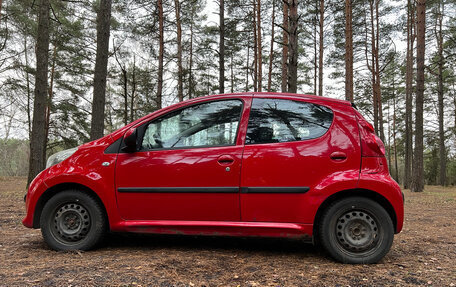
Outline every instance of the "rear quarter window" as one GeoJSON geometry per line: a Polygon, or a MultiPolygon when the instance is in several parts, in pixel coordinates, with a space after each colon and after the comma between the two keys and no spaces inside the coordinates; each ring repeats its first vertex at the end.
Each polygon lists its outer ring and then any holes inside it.
{"type": "Polygon", "coordinates": [[[298,141],[313,139],[321,136],[327,132],[333,121],[333,111],[327,107],[306,102],[280,99],[270,99],[254,98],[252,106],[248,126],[246,138],[246,144],[272,143],[298,141]]]}

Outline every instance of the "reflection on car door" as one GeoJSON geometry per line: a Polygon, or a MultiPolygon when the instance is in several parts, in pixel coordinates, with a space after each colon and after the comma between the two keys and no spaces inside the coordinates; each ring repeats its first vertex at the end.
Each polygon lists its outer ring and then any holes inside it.
{"type": "Polygon", "coordinates": [[[352,162],[360,160],[355,148],[356,140],[349,132],[341,132],[341,128],[337,123],[328,131],[333,121],[333,111],[327,107],[297,100],[296,101],[270,98],[254,98],[250,114],[242,163],[241,180],[241,216],[243,221],[284,222],[305,223],[309,220],[305,211],[309,198],[308,191],[312,189],[328,175],[346,170],[351,166],[358,166],[352,162]],[[335,163],[329,156],[336,148],[346,155],[346,161],[335,163]]]}
{"type": "Polygon", "coordinates": [[[243,109],[243,102],[237,99],[201,103],[171,112],[140,127],[138,131],[143,131],[140,137],[140,148],[135,153],[119,153],[116,166],[116,180],[118,208],[122,217],[129,220],[209,220],[240,221],[239,192],[239,179],[243,146],[237,142],[238,127],[243,109]]]}

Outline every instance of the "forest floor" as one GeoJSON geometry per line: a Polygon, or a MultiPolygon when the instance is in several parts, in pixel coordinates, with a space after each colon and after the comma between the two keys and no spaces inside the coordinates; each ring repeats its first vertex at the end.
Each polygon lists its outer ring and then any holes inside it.
{"type": "Polygon", "coordinates": [[[347,265],[336,263],[312,245],[285,239],[232,238],[224,237],[200,237],[111,234],[98,250],[87,252],[57,252],[50,250],[43,241],[40,231],[26,228],[20,223],[25,214],[23,199],[25,188],[25,178],[0,178],[0,286],[197,286],[417,286],[456,286],[456,188],[447,188],[426,186],[426,191],[417,195],[405,189],[405,223],[403,231],[395,237],[392,249],[380,263],[371,265],[347,265]]]}

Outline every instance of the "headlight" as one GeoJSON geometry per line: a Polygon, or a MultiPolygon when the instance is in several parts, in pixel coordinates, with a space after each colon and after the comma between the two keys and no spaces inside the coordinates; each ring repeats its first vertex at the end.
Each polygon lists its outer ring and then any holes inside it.
{"type": "Polygon", "coordinates": [[[59,163],[71,156],[71,155],[75,153],[78,148],[78,147],[74,148],[73,148],[61,151],[54,154],[49,157],[46,164],[46,168],[50,168],[49,167],[59,163]]]}

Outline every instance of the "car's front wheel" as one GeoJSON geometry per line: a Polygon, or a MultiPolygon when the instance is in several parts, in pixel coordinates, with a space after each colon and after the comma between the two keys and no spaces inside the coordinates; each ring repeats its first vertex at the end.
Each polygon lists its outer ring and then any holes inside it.
{"type": "Polygon", "coordinates": [[[323,247],[332,257],[341,262],[356,264],[376,263],[387,254],[392,244],[394,235],[394,227],[391,218],[383,207],[371,199],[360,197],[350,197],[334,202],[325,210],[320,222],[319,229],[319,238],[323,247]]]}
{"type": "Polygon", "coordinates": [[[102,239],[105,233],[107,225],[103,210],[95,198],[87,194],[77,190],[66,190],[58,193],[47,202],[44,207],[41,215],[40,222],[41,232],[46,243],[54,250],[89,250],[98,244],[102,239]]]}

